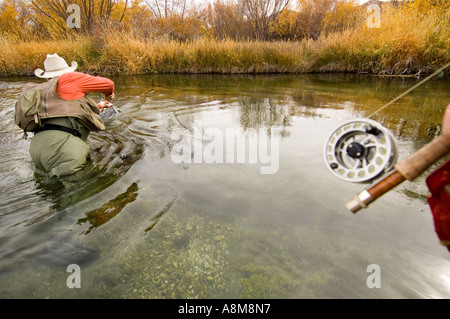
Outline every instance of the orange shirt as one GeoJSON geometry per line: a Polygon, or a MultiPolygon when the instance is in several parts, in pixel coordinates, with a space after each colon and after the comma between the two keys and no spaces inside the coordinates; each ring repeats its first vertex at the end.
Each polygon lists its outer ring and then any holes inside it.
{"type": "Polygon", "coordinates": [[[97,92],[105,94],[105,98],[106,97],[114,92],[114,82],[111,80],[103,77],[93,76],[86,74],[78,72],[69,72],[61,75],[58,81],[56,92],[59,97],[66,100],[75,100],[80,98],[84,96],[88,92],[97,92]]]}

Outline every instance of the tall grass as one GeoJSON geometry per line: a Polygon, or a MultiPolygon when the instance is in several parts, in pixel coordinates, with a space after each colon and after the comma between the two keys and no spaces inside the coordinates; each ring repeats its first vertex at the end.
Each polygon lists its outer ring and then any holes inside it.
{"type": "Polygon", "coordinates": [[[370,29],[364,26],[356,30],[346,30],[345,32],[332,34],[325,38],[321,38],[317,46],[317,54],[313,69],[331,71],[363,71],[375,73],[387,73],[392,74],[425,72],[426,73],[450,60],[450,11],[431,10],[426,14],[410,10],[399,10],[386,5],[381,28],[370,29]]]}
{"type": "Polygon", "coordinates": [[[321,37],[315,41],[307,39],[295,42],[261,42],[201,39],[188,42],[150,40],[134,36],[130,33],[114,33],[106,31],[100,36],[82,37],[78,36],[70,39],[47,41],[43,40],[25,41],[9,36],[0,36],[0,77],[10,76],[31,75],[37,67],[42,68],[47,53],[57,53],[69,62],[75,60],[79,65],[78,71],[107,75],[112,74],[192,73],[296,73],[319,72],[359,72],[397,74],[429,73],[450,60],[450,10],[440,12],[429,10],[426,14],[415,11],[401,10],[386,6],[383,13],[381,28],[370,29],[364,24],[355,29],[351,29],[321,37]]]}

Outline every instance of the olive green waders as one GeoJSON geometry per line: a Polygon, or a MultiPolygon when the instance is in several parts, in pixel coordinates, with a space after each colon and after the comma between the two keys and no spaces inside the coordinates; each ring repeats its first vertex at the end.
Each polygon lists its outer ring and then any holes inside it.
{"type": "Polygon", "coordinates": [[[71,178],[77,179],[77,173],[84,168],[90,149],[86,142],[89,132],[77,119],[70,117],[56,118],[48,119],[42,124],[55,124],[71,128],[79,131],[82,137],[78,137],[70,133],[58,130],[48,130],[37,133],[32,137],[29,150],[32,160],[38,168],[42,169],[49,174],[50,177],[66,177],[71,176],[71,178]]]}

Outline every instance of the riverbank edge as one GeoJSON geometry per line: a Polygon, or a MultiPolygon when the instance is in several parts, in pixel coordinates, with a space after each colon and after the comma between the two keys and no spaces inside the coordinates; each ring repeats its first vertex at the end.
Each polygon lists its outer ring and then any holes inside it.
{"type": "Polygon", "coordinates": [[[299,74],[322,73],[358,73],[385,76],[420,76],[432,73],[450,61],[448,42],[425,46],[416,43],[406,50],[401,43],[372,43],[367,39],[359,39],[349,32],[349,38],[342,42],[345,34],[320,40],[308,40],[293,42],[261,42],[213,41],[205,39],[190,42],[162,41],[147,41],[135,38],[124,39],[119,33],[108,37],[84,37],[62,40],[25,42],[1,40],[4,49],[0,54],[0,77],[34,76],[34,69],[42,68],[47,54],[57,53],[69,63],[75,60],[78,64],[78,71],[103,76],[165,74],[299,74]]]}

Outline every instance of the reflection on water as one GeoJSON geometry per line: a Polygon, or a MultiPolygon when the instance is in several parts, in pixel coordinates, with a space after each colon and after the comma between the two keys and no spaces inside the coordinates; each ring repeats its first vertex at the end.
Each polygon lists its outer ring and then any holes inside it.
{"type": "Polygon", "coordinates": [[[79,225],[88,222],[90,225],[89,229],[82,233],[87,234],[98,227],[104,224],[116,216],[128,203],[133,202],[136,198],[138,194],[138,185],[134,182],[126,191],[126,192],[121,194],[101,207],[93,210],[86,213],[86,217],[78,220],[77,224],[79,225]]]}
{"type": "MultiPolygon", "coordinates": [[[[2,161],[0,172],[0,257],[1,297],[62,298],[80,297],[127,298],[449,298],[450,285],[443,278],[450,278],[448,251],[439,246],[426,200],[427,192],[422,175],[417,181],[405,183],[356,216],[346,211],[344,203],[360,191],[364,185],[346,183],[331,176],[324,165],[322,150],[327,137],[338,124],[351,118],[367,116],[416,83],[416,78],[383,78],[348,75],[254,76],[187,76],[165,75],[116,78],[116,105],[121,111],[119,117],[107,122],[107,131],[90,134],[91,158],[80,183],[49,180],[34,169],[28,154],[28,141],[22,140],[20,130],[13,124],[13,106],[22,86],[28,79],[8,79],[0,82],[0,154],[2,161]],[[188,133],[196,146],[195,123],[201,120],[205,130],[213,129],[225,136],[226,129],[238,129],[246,138],[259,129],[279,129],[279,170],[274,174],[260,175],[261,163],[174,163],[171,155],[178,140],[174,140],[172,133],[180,130],[188,133]],[[72,263],[80,265],[83,274],[82,289],[67,289],[65,268],[72,263]],[[378,264],[382,272],[381,289],[371,289],[366,286],[367,266],[378,264]]],[[[377,115],[375,119],[391,130],[399,142],[400,159],[407,156],[439,134],[443,112],[449,101],[448,78],[430,81],[377,115]]]]}
{"type": "Polygon", "coordinates": [[[285,103],[280,103],[273,99],[263,97],[259,98],[246,97],[240,101],[241,111],[240,121],[241,125],[244,129],[251,128],[281,126],[288,126],[290,118],[289,109],[288,105],[285,103]]]}

